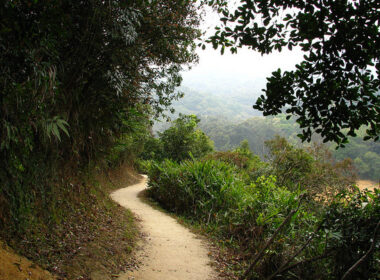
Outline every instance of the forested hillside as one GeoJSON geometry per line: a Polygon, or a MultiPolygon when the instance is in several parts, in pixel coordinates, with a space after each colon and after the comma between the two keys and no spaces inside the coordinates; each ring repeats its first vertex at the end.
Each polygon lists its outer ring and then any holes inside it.
{"type": "MultiPolygon", "coordinates": [[[[249,86],[245,87],[244,85],[239,89],[233,90],[229,87],[228,89],[223,89],[228,92],[222,92],[217,89],[199,91],[185,87],[181,87],[176,90],[183,93],[184,97],[172,103],[176,111],[173,116],[178,116],[178,113],[187,114],[195,114],[202,118],[216,116],[223,116],[231,121],[241,121],[254,116],[260,116],[261,114],[258,110],[253,110],[251,104],[258,96],[251,90],[249,86]]],[[[211,81],[208,81],[209,86],[215,84],[211,81]]]]}
{"type": "MultiPolygon", "coordinates": [[[[293,118],[287,120],[285,115],[263,117],[249,105],[258,98],[256,95],[244,86],[235,89],[231,86],[226,86],[223,93],[210,90],[202,93],[196,90],[185,87],[178,88],[177,90],[184,93],[184,97],[178,101],[173,103],[175,114],[169,114],[172,118],[176,118],[180,114],[196,114],[201,120],[199,126],[210,138],[215,143],[215,149],[223,151],[236,148],[244,139],[248,140],[251,150],[256,154],[263,158],[267,155],[267,151],[265,147],[265,141],[271,139],[276,135],[280,135],[287,138],[287,140],[296,145],[308,145],[308,143],[302,143],[298,135],[302,130],[293,118]]],[[[359,175],[364,179],[379,180],[380,168],[380,142],[364,141],[365,131],[364,127],[357,132],[357,137],[350,137],[349,142],[344,149],[335,149],[337,145],[331,142],[326,144],[336,159],[341,160],[345,158],[349,158],[353,160],[359,175]]],[[[156,123],[154,128],[158,131],[162,131],[170,126],[170,123],[163,121],[156,123]]],[[[199,79],[194,79],[190,81],[194,83],[193,87],[198,88],[207,82],[199,83],[199,79]]],[[[322,139],[318,134],[314,134],[312,141],[322,144],[322,139]]],[[[208,80],[210,86],[214,83],[208,80]]]]}
{"type": "MultiPolygon", "coordinates": [[[[256,117],[240,122],[236,123],[222,117],[211,117],[202,119],[200,123],[201,129],[214,141],[216,150],[227,150],[236,148],[243,140],[247,139],[253,152],[264,159],[268,152],[265,146],[265,141],[271,139],[276,135],[280,135],[287,138],[290,142],[298,146],[310,146],[310,143],[302,143],[297,136],[300,132],[298,124],[291,119],[287,121],[285,115],[280,115],[276,117],[256,117]]],[[[380,168],[380,142],[365,141],[361,138],[365,135],[365,128],[361,128],[358,133],[358,138],[350,137],[348,143],[345,148],[336,149],[336,143],[327,143],[325,144],[337,160],[342,160],[346,158],[352,159],[359,175],[361,178],[370,179],[375,181],[379,180],[380,168]]],[[[317,143],[322,143],[321,138],[314,134],[313,141],[317,143]]]]}
{"type": "MultiPolygon", "coordinates": [[[[54,1],[39,0],[35,1],[2,1],[0,5],[0,167],[0,237],[20,253],[60,276],[72,279],[89,279],[93,269],[103,269],[110,275],[125,267],[135,234],[134,223],[130,213],[121,210],[108,198],[108,191],[114,187],[108,180],[113,169],[117,169],[126,164],[127,170],[132,168],[134,158],[142,149],[144,140],[149,134],[150,119],[159,115],[177,96],[173,89],[180,84],[180,70],[196,60],[195,40],[200,34],[198,29],[199,19],[195,3],[187,1],[54,1]]],[[[134,182],[133,171],[124,175],[123,182],[134,182]]]]}

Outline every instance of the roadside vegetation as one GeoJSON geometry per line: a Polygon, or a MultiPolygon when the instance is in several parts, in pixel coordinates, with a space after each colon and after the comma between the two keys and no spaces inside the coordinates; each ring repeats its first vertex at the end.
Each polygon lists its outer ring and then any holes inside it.
{"type": "MultiPolygon", "coordinates": [[[[150,179],[148,194],[164,208],[182,217],[189,223],[197,226],[223,246],[231,249],[240,261],[239,265],[231,266],[235,276],[244,279],[340,279],[347,273],[346,279],[376,279],[379,268],[379,241],[375,237],[379,232],[380,206],[380,191],[361,191],[354,186],[356,177],[351,160],[335,161],[324,146],[314,145],[307,149],[297,148],[278,136],[266,142],[269,155],[265,162],[251,152],[247,141],[243,141],[236,150],[221,152],[210,152],[193,156],[191,145],[186,147],[188,154],[188,158],[170,157],[173,153],[168,153],[165,159],[165,148],[160,157],[142,161],[141,166],[147,170],[150,179]]],[[[156,138],[156,144],[166,138],[156,138]]]]}

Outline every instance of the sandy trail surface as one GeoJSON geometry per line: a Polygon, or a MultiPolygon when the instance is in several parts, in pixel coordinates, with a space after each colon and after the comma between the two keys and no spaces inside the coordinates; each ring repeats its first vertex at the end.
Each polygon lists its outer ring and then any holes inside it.
{"type": "Polygon", "coordinates": [[[145,178],[138,184],[118,190],[111,194],[112,198],[121,205],[129,209],[137,215],[141,220],[143,233],[147,235],[141,250],[138,251],[137,257],[141,262],[139,269],[120,276],[118,280],[209,280],[214,279],[216,274],[211,267],[207,248],[203,241],[184,227],[171,217],[155,209],[143,202],[138,198],[138,194],[146,188],[147,178],[145,178]]]}

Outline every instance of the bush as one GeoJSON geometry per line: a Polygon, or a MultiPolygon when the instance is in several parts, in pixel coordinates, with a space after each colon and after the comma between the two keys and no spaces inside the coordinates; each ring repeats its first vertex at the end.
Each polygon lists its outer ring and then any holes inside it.
{"type": "Polygon", "coordinates": [[[354,170],[352,161],[348,159],[336,162],[327,148],[322,145],[314,145],[306,149],[293,147],[285,138],[277,136],[273,139],[265,142],[269,150],[269,162],[271,166],[271,173],[275,175],[278,179],[279,184],[285,186],[291,190],[297,189],[300,187],[308,192],[313,199],[317,194],[319,197],[330,198],[338,192],[353,186],[356,180],[356,175],[354,170]]]}
{"type": "Polygon", "coordinates": [[[200,120],[194,115],[180,115],[180,117],[174,121],[172,126],[163,132],[159,133],[160,141],[162,142],[163,158],[168,158],[175,161],[180,161],[191,158],[191,155],[197,158],[202,157],[208,153],[213,151],[214,144],[205,133],[198,129],[197,126],[200,120]]]}
{"type": "MultiPolygon", "coordinates": [[[[368,192],[362,193],[357,190],[340,194],[331,205],[321,204],[317,209],[312,201],[299,199],[305,192],[278,186],[275,176],[260,176],[252,183],[246,184],[240,169],[236,165],[223,162],[235,157],[230,157],[231,153],[219,153],[213,156],[224,160],[205,159],[200,161],[189,160],[178,163],[168,160],[158,163],[152,163],[149,170],[149,194],[165,208],[183,216],[191,222],[199,223],[216,238],[239,248],[241,252],[245,252],[246,261],[252,258],[273,235],[275,237],[251,275],[252,279],[263,279],[273,274],[279,275],[284,279],[338,279],[362,256],[368,251],[371,245],[376,225],[380,219],[379,198],[379,190],[375,194],[368,192]],[[289,222],[278,232],[279,227],[293,209],[298,209],[290,218],[289,222]]],[[[348,279],[373,279],[378,267],[379,252],[375,250],[348,279]]],[[[376,240],[375,248],[379,249],[379,242],[376,240]]]]}
{"type": "Polygon", "coordinates": [[[225,196],[226,192],[231,188],[245,185],[236,175],[233,167],[222,162],[214,161],[185,161],[181,163],[177,163],[170,160],[165,160],[160,164],[157,163],[152,165],[149,171],[149,193],[166,208],[181,214],[186,214],[208,222],[216,217],[210,214],[216,212],[223,208],[228,208],[228,196],[225,196]]]}
{"type": "MultiPolygon", "coordinates": [[[[284,220],[291,210],[296,207],[300,193],[291,191],[277,186],[275,177],[259,177],[254,184],[246,185],[241,177],[237,168],[231,165],[216,160],[188,161],[178,163],[166,160],[160,164],[153,164],[149,172],[149,194],[165,208],[176,213],[183,215],[193,222],[199,222],[220,239],[237,244],[250,255],[254,254],[262,245],[266,238],[271,235],[284,220]]],[[[304,240],[307,233],[317,220],[302,207],[292,218],[290,224],[286,229],[276,240],[276,259],[272,253],[259,267],[265,273],[273,271],[275,264],[282,260],[294,246],[295,240],[304,240]]]]}
{"type": "Polygon", "coordinates": [[[363,191],[356,189],[351,192],[343,192],[336,196],[335,200],[326,210],[324,216],[323,230],[334,237],[329,239],[326,249],[332,251],[331,256],[326,265],[331,274],[331,279],[340,279],[348,269],[352,266],[363,256],[369,251],[368,257],[361,262],[360,265],[345,279],[376,279],[380,270],[379,257],[380,240],[376,235],[375,231],[377,227],[377,234],[378,236],[380,230],[378,225],[380,221],[380,190],[375,188],[375,192],[363,191]],[[372,243],[374,247],[371,252],[370,250],[372,243]]]}

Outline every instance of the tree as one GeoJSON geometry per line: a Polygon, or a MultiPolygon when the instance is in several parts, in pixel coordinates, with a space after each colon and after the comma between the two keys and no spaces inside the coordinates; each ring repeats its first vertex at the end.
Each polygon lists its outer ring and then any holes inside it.
{"type": "Polygon", "coordinates": [[[301,139],[310,141],[313,132],[319,133],[325,141],[334,141],[342,147],[347,141],[347,136],[356,136],[355,131],[364,125],[369,125],[364,138],[378,140],[380,132],[380,59],[380,2],[376,0],[314,0],[304,1],[284,0],[280,1],[270,0],[241,0],[237,8],[232,11],[225,0],[205,1],[216,8],[223,15],[221,19],[222,25],[216,28],[216,33],[207,40],[217,49],[220,45],[222,54],[226,47],[231,47],[231,52],[236,52],[238,47],[246,46],[263,54],[268,54],[274,51],[280,51],[285,47],[291,50],[295,47],[301,48],[305,53],[303,61],[296,66],[296,70],[282,73],[280,69],[272,73],[268,80],[264,95],[259,98],[253,108],[263,111],[263,115],[275,115],[281,113],[284,108],[289,115],[295,115],[300,126],[303,130],[300,135],[301,139]],[[343,128],[348,128],[347,134],[342,133],[343,128]]]}
{"type": "Polygon", "coordinates": [[[53,194],[52,188],[59,187],[51,181],[61,173],[62,167],[71,166],[77,174],[77,167],[84,167],[89,163],[103,159],[118,146],[117,150],[127,152],[129,147],[137,147],[133,141],[149,120],[151,114],[160,114],[179,94],[173,90],[181,81],[180,72],[183,66],[196,61],[194,40],[199,37],[197,7],[192,0],[135,1],[103,0],[72,1],[66,0],[19,0],[15,1],[5,0],[0,5],[0,201],[6,201],[0,209],[0,217],[13,216],[13,221],[20,224],[29,220],[21,211],[38,204],[32,201],[41,197],[46,203],[50,203],[45,194],[53,194]]]}
{"type": "Polygon", "coordinates": [[[177,119],[175,120],[172,126],[163,132],[158,134],[162,142],[163,148],[164,157],[172,159],[176,161],[181,161],[190,158],[190,154],[197,158],[197,157],[201,157],[212,151],[213,151],[213,143],[205,133],[196,128],[200,120],[194,115],[182,115],[177,119]]]}
{"type": "Polygon", "coordinates": [[[269,152],[268,158],[272,169],[273,174],[277,176],[279,185],[285,185],[286,187],[294,190],[300,187],[306,189],[310,195],[322,194],[327,197],[336,192],[346,189],[354,184],[357,178],[352,165],[352,160],[348,159],[340,161],[335,161],[326,146],[315,144],[307,149],[297,148],[292,145],[284,138],[277,135],[271,140],[265,142],[269,152]]]}
{"type": "Polygon", "coordinates": [[[244,139],[244,140],[240,142],[240,145],[234,150],[237,152],[242,155],[246,156],[247,158],[251,159],[253,158],[253,154],[251,150],[250,149],[249,143],[247,139],[244,139]]]}
{"type": "Polygon", "coordinates": [[[149,104],[155,114],[160,114],[179,95],[173,90],[181,82],[180,73],[182,66],[196,61],[194,39],[199,36],[197,10],[193,1],[102,1],[98,0],[80,1],[39,1],[5,1],[0,6],[1,27],[0,32],[0,85],[2,89],[0,113],[0,138],[3,148],[13,150],[19,144],[26,146],[17,139],[24,139],[31,148],[39,143],[52,142],[41,139],[47,135],[56,144],[59,133],[65,127],[65,123],[54,120],[64,120],[71,139],[65,138],[59,146],[67,156],[78,155],[82,158],[93,158],[99,149],[103,150],[123,133],[130,133],[129,125],[125,125],[125,121],[132,119],[137,111],[147,111],[139,105],[149,104]]]}

